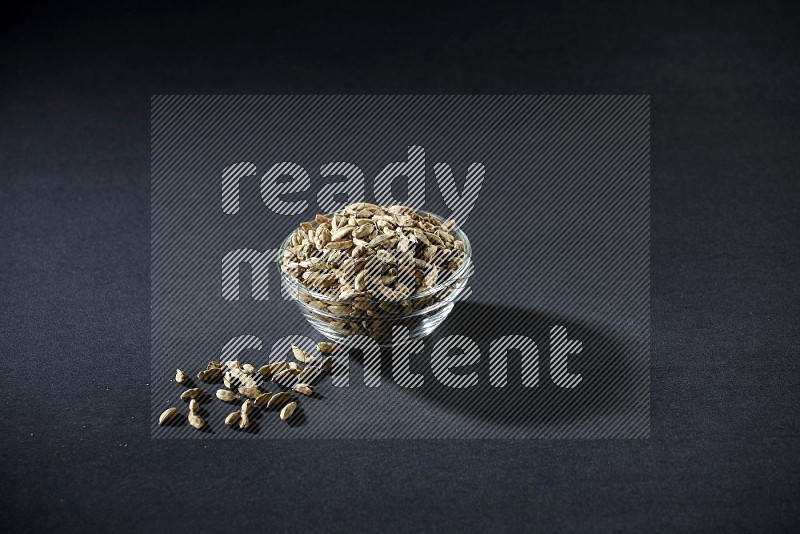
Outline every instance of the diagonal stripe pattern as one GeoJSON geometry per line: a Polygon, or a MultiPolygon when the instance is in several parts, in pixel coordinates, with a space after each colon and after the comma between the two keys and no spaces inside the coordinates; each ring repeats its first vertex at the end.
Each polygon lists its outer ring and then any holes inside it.
{"type": "MultiPolygon", "coordinates": [[[[425,439],[638,438],[649,437],[649,97],[624,95],[530,96],[368,95],[200,96],[153,96],[151,103],[151,298],[152,436],[157,438],[294,439],[425,439]],[[314,352],[314,341],[321,340],[282,292],[274,263],[280,244],[301,221],[348,202],[375,200],[375,178],[388,164],[407,161],[411,151],[425,162],[424,183],[394,181],[388,191],[399,204],[411,199],[425,210],[455,219],[473,243],[468,299],[457,303],[445,323],[423,340],[399,340],[391,349],[358,339],[332,375],[318,380],[319,398],[300,398],[300,412],[289,422],[280,421],[275,410],[257,410],[247,431],[227,429],[221,421],[239,406],[214,399],[221,382],[201,383],[195,376],[210,360],[236,359],[256,365],[291,358],[290,342],[314,352]],[[188,406],[177,398],[187,386],[174,383],[175,368],[182,368],[207,394],[199,399],[207,426],[198,431],[186,423],[188,406]],[[157,426],[158,415],[170,405],[181,412],[171,425],[157,426]],[[478,163],[486,170],[482,181],[470,182],[478,163]],[[263,179],[270,169],[295,179],[263,179]]],[[[259,387],[277,392],[277,386],[256,376],[259,387]]]]}

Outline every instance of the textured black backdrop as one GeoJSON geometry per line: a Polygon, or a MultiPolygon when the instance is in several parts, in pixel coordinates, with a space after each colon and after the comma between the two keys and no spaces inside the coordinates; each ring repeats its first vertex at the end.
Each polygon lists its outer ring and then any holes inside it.
{"type": "Polygon", "coordinates": [[[528,5],[417,5],[317,7],[297,2],[275,4],[259,11],[246,7],[160,4],[160,8],[63,4],[3,6],[0,36],[0,343],[2,396],[0,529],[15,531],[216,531],[231,529],[332,531],[615,530],[791,530],[798,521],[798,320],[800,255],[797,248],[800,111],[798,103],[800,5],[787,2],[721,3],[699,9],[690,4],[572,2],[557,8],[528,5]],[[634,441],[152,441],[149,436],[149,99],[155,93],[628,93],[652,95],[652,276],[651,439],[634,441]]]}

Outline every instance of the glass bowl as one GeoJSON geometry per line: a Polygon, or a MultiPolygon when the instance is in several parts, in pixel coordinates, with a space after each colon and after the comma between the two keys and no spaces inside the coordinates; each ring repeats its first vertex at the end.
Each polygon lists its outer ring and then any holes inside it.
{"type": "MultiPolygon", "coordinates": [[[[455,302],[467,286],[468,278],[472,273],[471,244],[465,233],[459,228],[453,228],[450,233],[464,244],[464,261],[448,279],[420,293],[411,295],[402,300],[342,300],[310,289],[282,270],[281,266],[284,252],[290,245],[294,231],[281,244],[278,254],[278,268],[284,293],[292,299],[311,326],[330,340],[343,343],[357,336],[365,336],[383,346],[391,344],[393,328],[401,327],[407,330],[407,339],[420,339],[434,331],[452,311],[455,302]]],[[[441,221],[445,220],[435,214],[415,209],[419,215],[434,217],[441,221]]]]}

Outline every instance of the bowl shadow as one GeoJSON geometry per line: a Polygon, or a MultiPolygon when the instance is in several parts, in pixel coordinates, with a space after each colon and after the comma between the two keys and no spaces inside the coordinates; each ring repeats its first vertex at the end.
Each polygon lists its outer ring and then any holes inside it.
{"type": "MultiPolygon", "coordinates": [[[[649,396],[649,363],[647,345],[624,337],[602,328],[573,318],[509,306],[463,302],[457,304],[450,317],[425,340],[425,349],[411,358],[411,371],[422,375],[425,379],[420,387],[405,388],[395,381],[392,373],[389,348],[382,348],[381,382],[430,405],[430,409],[442,410],[472,419],[476,424],[487,423],[491,426],[524,429],[598,423],[601,419],[615,422],[621,435],[631,425],[640,426],[647,420],[649,396]],[[459,389],[443,385],[434,375],[431,366],[431,353],[436,342],[450,335],[466,336],[473,340],[481,350],[480,361],[455,373],[462,374],[474,371],[478,373],[478,384],[459,389]],[[490,382],[490,346],[493,341],[508,335],[524,336],[534,341],[538,350],[538,384],[532,387],[523,385],[522,355],[518,349],[507,351],[507,383],[499,388],[490,382]],[[553,326],[566,327],[569,340],[579,340],[583,346],[581,352],[568,356],[568,372],[582,375],[580,382],[572,388],[558,386],[551,377],[550,336],[553,326]]],[[[356,350],[350,362],[364,366],[356,350]]],[[[614,432],[609,423],[606,436],[614,432]]],[[[395,346],[394,351],[402,350],[402,346],[395,346]]]]}

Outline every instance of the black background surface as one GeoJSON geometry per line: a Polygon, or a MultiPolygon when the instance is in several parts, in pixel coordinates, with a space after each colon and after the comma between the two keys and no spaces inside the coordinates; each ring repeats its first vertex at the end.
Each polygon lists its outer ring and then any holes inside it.
{"type": "Polygon", "coordinates": [[[256,8],[165,3],[158,7],[35,5],[3,7],[0,37],[0,162],[0,336],[2,360],[1,526],[6,530],[216,531],[233,529],[333,531],[570,530],[791,530],[798,521],[798,250],[798,106],[800,6],[795,3],[715,4],[698,10],[693,3],[571,3],[556,7],[486,4],[319,7],[295,2],[256,8]],[[165,93],[616,93],[652,95],[652,268],[651,439],[630,441],[152,441],[149,436],[149,95],[165,93]]]}

